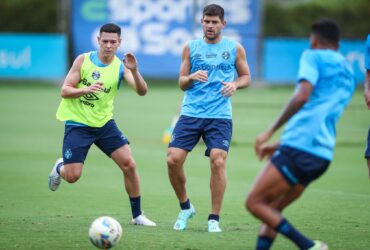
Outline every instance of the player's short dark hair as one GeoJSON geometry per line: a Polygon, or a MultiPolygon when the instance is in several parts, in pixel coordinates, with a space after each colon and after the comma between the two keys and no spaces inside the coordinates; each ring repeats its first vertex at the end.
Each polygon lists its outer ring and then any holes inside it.
{"type": "Polygon", "coordinates": [[[312,28],[312,33],[316,35],[322,40],[325,42],[336,45],[339,42],[340,38],[340,29],[338,24],[334,20],[330,19],[322,19],[318,21],[317,21],[312,25],[311,30],[312,28]]]}
{"type": "Polygon", "coordinates": [[[206,6],[205,6],[203,10],[203,17],[206,16],[218,16],[222,22],[224,19],[224,10],[220,5],[214,4],[210,4],[206,6]]]}
{"type": "Polygon", "coordinates": [[[117,33],[120,38],[121,34],[121,28],[117,25],[112,23],[108,23],[101,26],[100,30],[100,34],[104,33],[102,32],[111,33],[117,33]]]}

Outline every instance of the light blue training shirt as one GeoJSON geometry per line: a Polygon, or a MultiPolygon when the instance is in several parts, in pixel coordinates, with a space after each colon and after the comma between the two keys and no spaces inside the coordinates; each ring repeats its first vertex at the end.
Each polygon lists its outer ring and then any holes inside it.
{"type": "Polygon", "coordinates": [[[220,91],[223,86],[222,82],[230,82],[234,81],[236,73],[235,69],[236,55],[236,50],[237,42],[222,37],[221,41],[216,44],[207,44],[202,37],[201,39],[193,40],[189,42],[190,60],[190,74],[191,74],[199,70],[204,70],[208,72],[208,81],[206,82],[194,81],[192,85],[186,90],[183,100],[181,115],[183,115],[200,118],[215,118],[232,119],[232,113],[231,98],[223,96],[220,91]]]}
{"type": "Polygon", "coordinates": [[[313,85],[313,90],[309,99],[304,105],[289,121],[286,126],[281,138],[281,145],[287,145],[326,159],[332,161],[334,148],[336,141],[336,124],[342,113],[350,101],[356,85],[353,71],[347,60],[338,52],[331,50],[325,50],[311,49],[304,52],[301,57],[298,75],[297,84],[304,79],[313,85]]]}
{"type": "Polygon", "coordinates": [[[369,70],[370,70],[370,33],[367,38],[366,44],[365,57],[365,68],[369,70]]]}

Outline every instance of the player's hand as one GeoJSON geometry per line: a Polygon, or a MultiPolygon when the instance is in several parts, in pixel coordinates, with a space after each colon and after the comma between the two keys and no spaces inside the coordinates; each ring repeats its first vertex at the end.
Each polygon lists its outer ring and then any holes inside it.
{"type": "Polygon", "coordinates": [[[268,130],[258,136],[257,137],[255,141],[255,146],[254,144],[255,151],[258,156],[260,155],[260,151],[263,144],[266,142],[272,137],[273,133],[271,130],[268,130]]]}
{"type": "Polygon", "coordinates": [[[221,90],[221,94],[226,97],[231,97],[235,92],[237,88],[236,88],[235,84],[234,84],[230,82],[220,82],[224,85],[221,90]]]}
{"type": "Polygon", "coordinates": [[[279,143],[272,143],[270,144],[266,144],[262,145],[259,149],[258,155],[259,160],[262,160],[267,157],[268,158],[270,159],[278,147],[279,145],[279,143]]]}
{"type": "Polygon", "coordinates": [[[133,71],[137,70],[138,66],[138,63],[136,58],[134,54],[132,53],[127,53],[124,55],[123,62],[126,68],[130,70],[135,70],[133,71]]]}
{"type": "Polygon", "coordinates": [[[103,91],[104,87],[103,88],[103,83],[101,82],[97,82],[85,88],[84,89],[84,93],[85,91],[84,95],[85,94],[94,93],[99,91],[103,91]]]}
{"type": "Polygon", "coordinates": [[[193,81],[207,82],[208,80],[208,72],[203,70],[199,70],[190,75],[190,79],[193,81]]]}

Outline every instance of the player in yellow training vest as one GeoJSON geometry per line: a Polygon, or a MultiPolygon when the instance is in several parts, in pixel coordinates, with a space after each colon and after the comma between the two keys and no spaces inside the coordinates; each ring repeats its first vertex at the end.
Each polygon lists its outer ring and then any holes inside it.
{"type": "Polygon", "coordinates": [[[135,56],[131,53],[127,53],[122,63],[115,54],[121,43],[121,28],[114,24],[109,23],[102,26],[98,37],[99,51],[94,51],[80,55],[75,60],[64,81],[61,91],[62,100],[57,112],[57,119],[65,122],[65,132],[63,144],[63,157],[57,160],[49,176],[49,188],[53,191],[57,190],[62,179],[70,183],[74,183],[80,178],[84,162],[91,145],[94,144],[108,156],[113,159],[123,172],[125,188],[129,196],[132,213],[132,224],[150,226],[157,226],[154,222],[145,217],[141,210],[141,204],[140,183],[135,161],[132,156],[128,140],[118,128],[113,119],[113,101],[123,76],[139,95],[144,96],[147,92],[147,85],[139,71],[135,56]]]}

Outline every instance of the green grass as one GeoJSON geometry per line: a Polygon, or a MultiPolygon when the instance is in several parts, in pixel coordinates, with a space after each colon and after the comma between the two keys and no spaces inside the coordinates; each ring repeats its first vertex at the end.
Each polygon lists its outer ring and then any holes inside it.
{"type": "MultiPolygon", "coordinates": [[[[125,85],[119,92],[115,104],[115,120],[130,140],[141,178],[143,211],[158,223],[156,229],[129,225],[131,214],[127,195],[123,189],[121,172],[115,164],[95,147],[89,153],[81,180],[74,184],[63,183],[57,192],[48,191],[47,177],[56,158],[60,156],[64,129],[63,124],[55,119],[55,112],[60,100],[58,87],[39,85],[34,86],[6,84],[0,86],[0,249],[94,249],[87,237],[88,225],[98,216],[109,215],[119,220],[123,228],[123,237],[116,249],[253,249],[259,224],[244,208],[244,200],[257,174],[264,165],[255,158],[253,144],[256,135],[268,127],[292,93],[292,88],[252,88],[240,91],[234,97],[234,140],[228,160],[228,183],[221,216],[221,225],[224,231],[220,234],[210,234],[206,232],[207,215],[210,211],[209,162],[204,155],[204,145],[198,145],[186,161],[187,184],[189,195],[198,213],[189,223],[188,230],[177,233],[171,229],[180,208],[167,176],[166,157],[166,146],[161,143],[162,134],[169,125],[182,100],[182,93],[173,81],[174,87],[159,86],[154,82],[147,96],[139,97],[125,85]]],[[[363,155],[369,120],[361,91],[358,91],[338,125],[338,144],[333,162],[328,172],[321,178],[310,186],[301,198],[283,213],[299,229],[308,236],[326,241],[333,250],[355,250],[370,249],[370,198],[366,164],[363,155]]],[[[279,235],[273,249],[282,250],[296,249],[294,245],[279,235]]]]}

